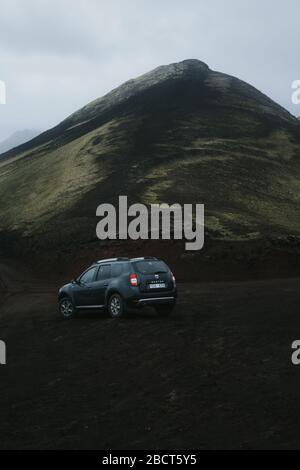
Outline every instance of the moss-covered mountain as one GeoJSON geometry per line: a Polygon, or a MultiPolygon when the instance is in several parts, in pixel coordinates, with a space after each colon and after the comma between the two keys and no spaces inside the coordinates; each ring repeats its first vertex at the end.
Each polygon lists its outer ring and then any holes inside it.
{"type": "Polygon", "coordinates": [[[29,142],[3,155],[0,162],[0,231],[6,240],[23,238],[57,246],[71,241],[85,243],[95,237],[96,208],[101,202],[116,202],[118,195],[128,195],[131,202],[205,203],[206,228],[211,236],[224,239],[254,239],[270,234],[300,234],[300,124],[298,119],[250,85],[234,77],[210,70],[206,64],[197,60],[187,60],[182,62],[160,67],[136,79],[131,80],[73,114],[60,124],[29,142]]]}

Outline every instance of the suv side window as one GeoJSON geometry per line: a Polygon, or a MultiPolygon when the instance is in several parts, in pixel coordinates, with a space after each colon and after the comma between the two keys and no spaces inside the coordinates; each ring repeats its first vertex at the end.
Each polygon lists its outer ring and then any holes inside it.
{"type": "Polygon", "coordinates": [[[123,272],[123,264],[118,263],[113,265],[112,264],[111,273],[111,277],[119,277],[123,272]]]}
{"type": "Polygon", "coordinates": [[[93,282],[96,269],[96,267],[93,267],[84,273],[79,279],[82,284],[85,284],[93,282]]]}
{"type": "Polygon", "coordinates": [[[102,265],[104,266],[100,266],[100,267],[97,274],[97,281],[106,280],[104,279],[109,279],[111,276],[111,266],[109,265],[102,265]]]}

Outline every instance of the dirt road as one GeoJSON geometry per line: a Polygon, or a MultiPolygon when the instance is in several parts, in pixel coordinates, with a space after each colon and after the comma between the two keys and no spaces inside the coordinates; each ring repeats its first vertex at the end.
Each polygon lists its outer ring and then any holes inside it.
{"type": "Polygon", "coordinates": [[[180,285],[178,306],[170,319],[161,319],[150,309],[140,313],[130,312],[125,320],[114,321],[101,314],[86,314],[73,321],[61,321],[56,314],[56,298],[53,287],[38,281],[24,282],[18,290],[13,279],[15,270],[1,264],[0,271],[6,280],[11,275],[9,293],[2,297],[0,320],[0,338],[7,343],[7,365],[0,367],[1,394],[0,409],[0,449],[53,449],[124,449],[161,448],[165,449],[258,448],[300,448],[299,426],[300,422],[300,367],[291,365],[291,344],[294,339],[300,339],[300,279],[244,283],[180,285]]]}

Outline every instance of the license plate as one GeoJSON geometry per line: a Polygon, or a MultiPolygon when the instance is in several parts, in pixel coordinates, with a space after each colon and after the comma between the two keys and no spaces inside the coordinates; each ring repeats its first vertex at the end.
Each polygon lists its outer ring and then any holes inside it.
{"type": "Polygon", "coordinates": [[[155,288],[165,288],[165,283],[152,283],[154,284],[150,284],[150,289],[155,288]]]}

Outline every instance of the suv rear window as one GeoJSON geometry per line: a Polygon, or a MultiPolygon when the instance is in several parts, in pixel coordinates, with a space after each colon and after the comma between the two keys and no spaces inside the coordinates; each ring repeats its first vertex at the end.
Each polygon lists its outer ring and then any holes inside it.
{"type": "Polygon", "coordinates": [[[168,268],[164,262],[163,261],[155,260],[143,260],[139,261],[133,262],[134,269],[138,272],[142,274],[168,273],[168,268]]]}

